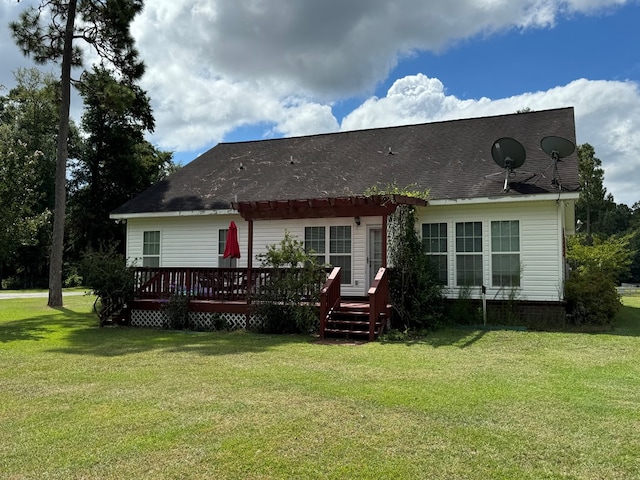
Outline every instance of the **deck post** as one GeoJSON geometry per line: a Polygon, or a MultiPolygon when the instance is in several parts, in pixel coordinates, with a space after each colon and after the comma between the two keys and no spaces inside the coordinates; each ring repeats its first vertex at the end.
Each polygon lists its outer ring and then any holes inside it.
{"type": "Polygon", "coordinates": [[[246,330],[249,330],[250,326],[251,310],[251,295],[254,284],[254,281],[252,271],[253,249],[253,220],[249,218],[248,223],[248,242],[247,265],[247,285],[246,302],[247,306],[246,319],[246,330]]]}
{"type": "Polygon", "coordinates": [[[382,233],[381,231],[382,239],[382,267],[387,268],[387,236],[388,232],[387,231],[388,215],[384,214],[382,217],[382,233]]]}

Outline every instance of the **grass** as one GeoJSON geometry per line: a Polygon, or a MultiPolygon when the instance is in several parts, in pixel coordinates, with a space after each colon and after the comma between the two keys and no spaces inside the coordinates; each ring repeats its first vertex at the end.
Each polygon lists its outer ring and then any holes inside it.
{"type": "Polygon", "coordinates": [[[245,333],[200,333],[100,327],[91,312],[92,297],[66,297],[64,309],[48,309],[45,299],[0,300],[0,479],[267,478],[634,479],[640,476],[640,297],[628,297],[611,333],[589,334],[444,329],[414,343],[320,344],[305,336],[271,336],[245,333]]]}

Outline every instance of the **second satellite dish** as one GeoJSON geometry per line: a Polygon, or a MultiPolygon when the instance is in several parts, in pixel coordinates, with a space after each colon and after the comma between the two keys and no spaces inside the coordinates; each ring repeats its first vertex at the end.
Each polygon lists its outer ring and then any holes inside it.
{"type": "Polygon", "coordinates": [[[509,176],[515,169],[520,167],[524,164],[526,156],[526,152],[522,144],[513,138],[509,137],[503,137],[494,142],[491,150],[493,158],[496,164],[505,169],[505,178],[503,190],[508,191],[508,182],[509,176]]]}
{"type": "Polygon", "coordinates": [[[555,136],[546,136],[541,141],[541,147],[545,153],[546,153],[551,157],[556,160],[567,157],[573,153],[575,149],[574,143],[567,139],[555,136]]]}
{"type": "Polygon", "coordinates": [[[562,191],[562,186],[558,169],[558,163],[561,159],[570,155],[575,151],[575,146],[573,142],[564,138],[556,136],[546,136],[541,141],[541,147],[546,154],[550,156],[553,167],[553,178],[551,183],[562,191]]]}

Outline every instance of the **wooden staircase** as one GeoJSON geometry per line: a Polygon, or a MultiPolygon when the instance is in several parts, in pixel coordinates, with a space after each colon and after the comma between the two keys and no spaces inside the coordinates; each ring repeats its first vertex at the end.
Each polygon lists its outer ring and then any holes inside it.
{"type": "Polygon", "coordinates": [[[129,311],[128,307],[123,298],[119,297],[115,297],[106,301],[102,306],[102,308],[98,308],[98,303],[100,299],[97,298],[94,304],[94,310],[98,315],[101,327],[108,326],[128,324],[129,311]]]}
{"type": "Polygon", "coordinates": [[[391,307],[388,303],[388,276],[385,268],[380,268],[368,292],[368,298],[357,300],[342,299],[340,293],[340,268],[336,267],[329,276],[321,292],[320,307],[320,338],[323,339],[327,336],[353,338],[364,338],[372,342],[383,332],[391,312],[391,307]]]}
{"type": "MultiPolygon", "coordinates": [[[[370,305],[368,301],[343,301],[337,307],[330,311],[327,317],[324,332],[325,337],[337,337],[351,339],[369,339],[371,331],[371,317],[370,305]]],[[[377,338],[382,333],[387,321],[388,313],[385,311],[379,313],[373,321],[373,336],[372,340],[377,338]]]]}

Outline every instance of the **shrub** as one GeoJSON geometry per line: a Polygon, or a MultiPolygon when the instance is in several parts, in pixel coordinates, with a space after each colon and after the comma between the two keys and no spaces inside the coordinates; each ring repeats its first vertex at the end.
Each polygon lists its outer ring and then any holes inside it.
{"type": "Polygon", "coordinates": [[[565,284],[565,297],[567,301],[568,321],[572,324],[606,325],[611,322],[621,305],[621,301],[615,284],[611,279],[609,274],[602,271],[593,270],[588,272],[575,272],[565,284]]]}
{"type": "Polygon", "coordinates": [[[447,316],[450,322],[451,323],[461,325],[474,325],[482,322],[482,311],[477,302],[474,302],[472,298],[472,288],[469,286],[464,286],[459,289],[458,298],[450,302],[447,311],[447,316]]]}
{"type": "Polygon", "coordinates": [[[97,251],[89,251],[85,253],[80,264],[80,269],[83,273],[84,283],[97,296],[94,309],[103,323],[107,314],[115,305],[125,305],[133,301],[135,279],[133,269],[127,266],[125,258],[122,254],[117,254],[114,246],[109,246],[97,251]]]}
{"type": "Polygon", "coordinates": [[[188,308],[189,302],[189,298],[187,295],[177,294],[172,294],[169,298],[167,302],[162,305],[162,309],[165,317],[163,327],[169,329],[180,330],[192,328],[189,319],[189,312],[188,308]]]}
{"type": "Polygon", "coordinates": [[[323,267],[319,265],[311,252],[306,252],[303,243],[291,237],[290,233],[285,231],[285,236],[279,245],[273,245],[267,246],[267,252],[258,256],[261,261],[262,268],[272,268],[272,273],[268,283],[258,293],[253,305],[254,312],[263,319],[262,331],[266,333],[305,333],[317,329],[319,322],[317,304],[320,294],[321,287],[326,277],[323,267]]]}
{"type": "Polygon", "coordinates": [[[622,237],[613,236],[607,239],[594,238],[590,244],[585,237],[577,236],[569,240],[567,254],[568,261],[571,268],[571,273],[565,285],[565,298],[567,302],[568,319],[570,323],[579,324],[606,325],[610,323],[621,305],[620,299],[616,287],[618,278],[628,273],[633,253],[629,247],[630,236],[622,237]]]}
{"type": "Polygon", "coordinates": [[[443,288],[436,272],[428,256],[424,254],[421,240],[416,230],[416,220],[415,209],[410,206],[400,206],[393,215],[391,221],[395,225],[388,229],[393,235],[389,244],[389,258],[391,266],[389,274],[389,281],[390,295],[394,308],[395,313],[401,324],[399,328],[417,330],[441,326],[445,321],[444,311],[443,288]]]}

